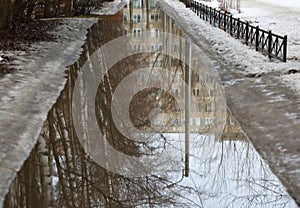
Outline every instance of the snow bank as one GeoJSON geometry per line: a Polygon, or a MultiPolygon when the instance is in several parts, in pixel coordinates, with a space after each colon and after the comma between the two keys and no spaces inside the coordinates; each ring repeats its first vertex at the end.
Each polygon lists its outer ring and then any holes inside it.
{"type": "MultiPolygon", "coordinates": [[[[273,7],[265,3],[254,3],[257,1],[248,0],[242,1],[242,13],[234,15],[243,19],[248,19],[257,20],[260,27],[267,30],[270,29],[281,35],[286,34],[288,35],[288,63],[283,63],[275,60],[269,61],[267,57],[256,51],[252,48],[245,45],[239,40],[232,37],[227,33],[217,28],[212,27],[209,23],[201,20],[195,13],[188,9],[182,9],[184,6],[182,2],[166,0],[160,2],[166,11],[169,11],[175,19],[178,24],[200,47],[210,53],[214,53],[223,59],[222,61],[231,64],[235,70],[247,76],[259,76],[263,74],[276,74],[276,76],[282,84],[286,85],[300,94],[300,88],[294,86],[299,86],[300,80],[295,80],[292,82],[287,82],[287,72],[291,69],[298,69],[300,65],[300,25],[297,18],[295,20],[296,12],[294,17],[289,16],[290,12],[283,8],[277,6],[273,7]],[[274,12],[282,12],[281,15],[275,15],[274,12]],[[248,7],[244,9],[243,5],[248,5],[248,7]]],[[[296,76],[291,76],[289,80],[293,80],[296,76]]],[[[208,4],[208,2],[200,1],[202,3],[208,4]]],[[[300,12],[299,14],[299,21],[300,19],[300,12]]]]}

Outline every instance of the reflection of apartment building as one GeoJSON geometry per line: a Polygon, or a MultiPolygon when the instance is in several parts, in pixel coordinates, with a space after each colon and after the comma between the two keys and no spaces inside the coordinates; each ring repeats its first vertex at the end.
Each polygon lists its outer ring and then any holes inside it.
{"type": "Polygon", "coordinates": [[[162,31],[162,25],[163,23],[160,17],[158,7],[157,9],[158,0],[132,0],[123,10],[124,34],[131,33],[138,39],[131,43],[137,52],[141,51],[145,47],[150,47],[154,50],[159,50],[162,46],[157,39],[162,31]],[[139,39],[144,31],[151,31],[151,40],[147,41],[147,43],[139,39]],[[147,44],[147,46],[144,45],[147,44]]]}
{"type": "Polygon", "coordinates": [[[223,132],[222,139],[223,140],[246,140],[246,137],[242,129],[236,119],[232,116],[230,112],[228,112],[227,115],[226,120],[226,124],[223,132]]]}
{"type": "MultiPolygon", "coordinates": [[[[157,7],[158,0],[132,0],[123,10],[124,34],[132,33],[136,38],[130,42],[135,51],[139,53],[143,49],[150,48],[153,50],[159,50],[164,47],[159,38],[163,31],[172,33],[182,37],[182,31],[179,30],[171,19],[160,12],[160,11],[157,7]],[[142,37],[142,33],[145,31],[150,31],[150,38],[145,41],[142,37]]],[[[194,102],[190,102],[189,124],[190,132],[195,132],[204,133],[208,131],[214,122],[215,116],[214,81],[208,74],[194,73],[191,76],[191,95],[194,102]]],[[[185,128],[184,109],[178,109],[178,106],[172,106],[168,109],[160,109],[163,110],[152,118],[151,125],[155,128],[163,127],[166,132],[184,132],[185,128]]],[[[171,88],[173,94],[184,97],[185,89],[182,83],[184,70],[175,70],[178,69],[178,60],[160,55],[154,54],[154,55],[143,60],[148,66],[165,67],[170,69],[174,72],[176,71],[175,76],[170,78],[173,80],[171,88]],[[165,61],[169,58],[169,63],[165,61]]],[[[170,46],[172,51],[182,53],[180,46],[173,42],[170,46]]],[[[163,96],[160,96],[160,100],[158,104],[158,108],[162,107],[166,101],[163,96]]],[[[184,99],[176,101],[180,106],[184,106],[184,99]]],[[[147,81],[147,77],[141,78],[140,78],[139,82],[147,81]]],[[[168,79],[167,77],[159,77],[158,80],[161,81],[168,79]]]]}

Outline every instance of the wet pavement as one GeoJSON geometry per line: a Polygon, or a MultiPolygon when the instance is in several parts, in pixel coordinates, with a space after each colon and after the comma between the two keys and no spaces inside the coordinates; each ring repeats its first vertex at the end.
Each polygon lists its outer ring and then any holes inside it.
{"type": "MultiPolygon", "coordinates": [[[[193,22],[194,28],[185,25],[186,19],[184,16],[194,15],[181,12],[177,9],[172,7],[170,1],[165,1],[169,3],[162,3],[163,7],[167,13],[173,17],[178,24],[205,52],[214,61],[219,64],[219,73],[225,88],[227,103],[233,114],[240,123],[242,128],[250,139],[257,150],[268,163],[270,167],[279,178],[293,197],[300,203],[300,173],[299,169],[300,165],[300,153],[299,148],[300,140],[300,132],[298,128],[300,123],[300,109],[299,96],[289,88],[281,85],[278,75],[284,73],[293,63],[282,64],[278,63],[273,63],[261,57],[261,61],[253,62],[251,66],[246,64],[241,57],[229,54],[230,47],[234,47],[228,41],[228,51],[224,51],[218,50],[218,45],[224,44],[224,40],[217,40],[212,37],[206,36],[209,28],[199,29],[205,24],[201,23],[199,26],[193,22]],[[269,68],[267,73],[256,73],[257,68],[269,68]],[[272,70],[272,65],[276,64],[282,68],[281,72],[272,70]]],[[[256,53],[252,56],[258,56],[256,53]]]]}
{"type": "Polygon", "coordinates": [[[58,37],[57,42],[42,42],[34,46],[26,52],[19,52],[12,51],[4,52],[5,55],[14,57],[12,65],[16,70],[12,73],[0,79],[0,118],[1,122],[0,129],[0,203],[1,205],[11,183],[27,158],[37,141],[38,136],[49,111],[63,88],[66,81],[64,72],[67,66],[73,63],[78,59],[82,51],[81,47],[84,43],[88,28],[98,20],[94,19],[78,19],[73,19],[59,20],[60,24],[53,33],[58,37]]]}
{"type": "MultiPolygon", "coordinates": [[[[225,108],[218,114],[220,100],[214,99],[221,89],[217,87],[219,80],[214,73],[208,74],[206,59],[201,59],[196,65],[200,68],[192,68],[197,72],[190,75],[191,96],[196,100],[196,107],[190,106],[189,118],[178,116],[178,106],[183,101],[178,98],[175,103],[171,95],[186,95],[184,88],[178,86],[177,79],[183,79],[187,67],[177,58],[159,54],[160,44],[163,48],[165,43],[155,42],[164,32],[171,32],[185,38],[185,34],[176,26],[176,22],[167,16],[154,6],[149,9],[136,5],[132,14],[132,3],[121,12],[113,16],[102,17],[89,31],[82,55],[66,72],[67,82],[57,101],[49,112],[38,138],[38,142],[11,185],[4,203],[4,207],[89,207],[297,207],[281,183],[244,134],[239,124],[231,114],[237,117],[250,139],[286,185],[287,179],[297,181],[287,163],[283,168],[281,155],[290,153],[289,147],[278,144],[274,138],[283,139],[279,135],[292,138],[298,132],[289,130],[289,134],[283,130],[293,127],[286,118],[296,115],[290,101],[291,111],[279,110],[291,99],[279,93],[273,95],[272,80],[264,77],[256,79],[250,78],[245,79],[229,70],[228,65],[214,64],[221,67],[220,74],[225,87],[226,97],[231,111],[225,108]],[[102,156],[108,158],[106,166],[99,166],[87,147],[93,148],[94,141],[87,139],[83,143],[73,123],[74,96],[73,89],[85,63],[103,44],[118,37],[132,32],[135,37],[131,47],[139,53],[143,48],[137,40],[145,28],[153,32],[149,42],[152,52],[143,55],[137,54],[129,56],[115,64],[99,85],[95,102],[98,127],[105,136],[104,150],[102,156]],[[111,113],[113,98],[119,84],[130,74],[141,67],[168,66],[176,72],[170,77],[172,81],[171,87],[167,92],[151,88],[146,88],[135,95],[130,103],[129,110],[130,120],[136,128],[145,133],[149,138],[143,142],[124,137],[116,127],[111,113]],[[140,158],[156,157],[156,173],[139,177],[131,177],[108,170],[112,159],[107,151],[109,144],[121,152],[140,158]],[[281,116],[283,128],[279,130],[274,112],[281,116]],[[289,171],[288,176],[283,178],[280,171],[276,169],[275,162],[281,170],[289,171]],[[189,139],[189,158],[187,167],[186,149],[187,135],[189,139]],[[146,14],[146,21],[139,21],[139,14],[146,14]],[[221,120],[222,132],[214,125],[221,120]],[[157,131],[148,135],[148,130],[153,128],[157,131]],[[167,152],[162,159],[156,156],[167,152]],[[134,21],[129,21],[131,14],[134,21]]],[[[80,108],[79,120],[84,127],[90,118],[86,105],[86,91],[82,90],[76,103],[80,108]]],[[[177,46],[176,50],[186,61],[189,53],[177,46]]],[[[90,69],[95,70],[99,67],[99,62],[91,62],[90,69]]],[[[83,80],[81,89],[85,89],[92,80],[83,80]]],[[[210,51],[207,56],[214,61],[218,58],[210,51]]],[[[121,168],[128,174],[129,165],[121,164],[121,168]]],[[[155,81],[166,82],[162,75],[155,81]]],[[[14,177],[14,173],[2,176],[10,176],[11,181],[14,177]]],[[[104,57],[100,50],[100,59],[104,57]]]]}
{"type": "MultiPolygon", "coordinates": [[[[20,132],[13,131],[17,142],[12,142],[18,151],[7,153],[0,151],[4,158],[10,158],[1,161],[1,189],[3,194],[9,191],[5,198],[4,207],[162,207],[297,207],[281,183],[272,171],[274,171],[293,197],[297,199],[299,171],[297,129],[299,117],[297,113],[297,98],[292,94],[286,94],[287,89],[276,86],[276,80],[267,76],[256,78],[246,78],[232,70],[230,63],[226,64],[211,51],[204,50],[219,71],[225,90],[229,111],[219,99],[215,99],[220,91],[218,78],[205,64],[208,60],[199,60],[201,67],[193,67],[196,73],[192,73],[190,77],[191,96],[195,101],[190,104],[189,118],[181,115],[177,106],[183,101],[175,96],[186,96],[185,89],[176,82],[184,77],[186,67],[177,58],[155,52],[166,43],[154,42],[160,39],[164,32],[170,32],[182,37],[188,37],[176,25],[176,17],[170,18],[151,4],[148,10],[141,6],[131,4],[115,15],[102,17],[89,31],[81,56],[74,64],[70,65],[65,73],[59,72],[61,78],[66,77],[67,81],[57,101],[49,112],[46,119],[42,116],[36,122],[35,127],[29,127],[33,121],[31,117],[15,115],[9,118],[24,118],[19,125],[20,132]],[[137,177],[130,177],[109,171],[110,157],[105,166],[99,166],[92,154],[86,147],[94,148],[94,141],[87,139],[85,145],[79,137],[78,129],[74,128],[74,113],[73,92],[76,81],[82,73],[82,69],[88,58],[98,50],[102,61],[103,55],[98,49],[104,44],[122,35],[131,33],[136,37],[131,47],[138,52],[142,51],[141,41],[137,41],[146,29],[152,31],[150,46],[152,52],[141,55],[137,54],[129,56],[115,64],[110,71],[99,84],[95,101],[97,122],[98,127],[105,136],[104,145],[111,145],[120,152],[142,158],[152,157],[156,158],[165,152],[164,158],[157,159],[154,174],[137,177]],[[124,78],[138,69],[152,66],[169,67],[175,74],[153,78],[156,83],[172,80],[169,90],[162,91],[156,88],[146,88],[135,95],[129,105],[129,117],[135,128],[147,132],[154,129],[145,141],[133,141],[123,136],[114,122],[112,111],[113,95],[124,78]],[[187,172],[186,145],[186,134],[189,139],[189,168],[187,172]],[[139,21],[139,14],[144,14],[147,18],[143,21],[139,21]],[[42,130],[38,133],[28,129],[38,129],[38,125],[42,130]],[[17,171],[26,158],[24,165],[15,177],[17,171]],[[27,138],[36,138],[29,142],[27,138]],[[255,148],[259,151],[263,158],[258,154],[255,148]],[[25,156],[32,150],[29,157],[25,156]],[[220,125],[223,129],[220,135],[220,125]],[[247,138],[241,128],[247,133],[247,138]],[[133,21],[127,21],[133,17],[133,21]]],[[[85,126],[90,115],[86,110],[84,99],[86,91],[83,91],[77,103],[81,112],[77,117],[83,121],[80,125],[85,126]]],[[[1,129],[1,141],[5,145],[13,136],[8,124],[1,129]]],[[[189,60],[190,55],[172,41],[170,47],[177,51],[181,59],[189,60]]],[[[94,70],[105,63],[100,62],[90,68],[94,70]]],[[[93,80],[81,82],[83,89],[93,80]]],[[[121,165],[122,169],[126,171],[131,166],[121,165]]],[[[30,113],[36,113],[36,107],[32,106],[30,113]]],[[[104,147],[104,158],[109,156],[104,147]]],[[[49,99],[38,98],[40,103],[49,99]]],[[[49,89],[45,86],[39,89],[49,89]]],[[[8,147],[1,144],[1,148],[8,147]]]]}

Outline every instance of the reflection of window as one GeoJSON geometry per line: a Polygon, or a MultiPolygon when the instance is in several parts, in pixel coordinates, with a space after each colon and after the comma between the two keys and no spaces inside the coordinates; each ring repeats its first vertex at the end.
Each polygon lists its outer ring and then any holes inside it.
{"type": "Polygon", "coordinates": [[[151,0],[150,2],[150,6],[151,8],[155,8],[157,5],[157,0],[151,0]]]}
{"type": "Polygon", "coordinates": [[[142,6],[142,4],[141,0],[132,0],[133,6],[133,8],[141,8],[142,6]]]}
{"type": "Polygon", "coordinates": [[[212,88],[210,91],[210,97],[213,97],[214,95],[214,90],[212,88]]]}
{"type": "Polygon", "coordinates": [[[213,108],[212,107],[212,103],[207,103],[207,110],[206,108],[207,112],[212,112],[213,108]]]}
{"type": "Polygon", "coordinates": [[[196,119],[194,118],[192,119],[190,119],[190,125],[191,125],[195,126],[196,124],[196,119]]]}
{"type": "Polygon", "coordinates": [[[162,125],[162,120],[158,118],[155,118],[153,121],[154,125],[162,125]]]}
{"type": "Polygon", "coordinates": [[[152,52],[153,51],[157,51],[162,50],[162,45],[160,44],[155,44],[151,45],[152,52]]]}
{"type": "Polygon", "coordinates": [[[174,82],[180,82],[182,77],[182,75],[178,73],[176,73],[175,77],[174,82]]]}
{"type": "Polygon", "coordinates": [[[157,14],[151,14],[150,18],[152,22],[153,21],[157,21],[155,22],[159,21],[159,15],[157,14]]]}
{"type": "Polygon", "coordinates": [[[172,106],[172,111],[180,111],[180,109],[179,105],[175,104],[173,105],[172,106]]]}
{"type": "Polygon", "coordinates": [[[199,97],[200,93],[200,90],[196,88],[194,88],[193,91],[193,95],[197,97],[199,97]]]}
{"type": "Polygon", "coordinates": [[[197,106],[196,103],[192,103],[194,102],[190,103],[190,106],[191,112],[198,112],[197,106]]]}
{"type": "Polygon", "coordinates": [[[162,61],[161,60],[157,60],[154,62],[154,66],[157,67],[162,67],[162,61]]]}
{"type": "Polygon", "coordinates": [[[205,125],[211,125],[213,123],[213,119],[211,118],[205,118],[205,125]]]}
{"type": "Polygon", "coordinates": [[[174,52],[177,52],[177,44],[174,44],[174,52]]]}
{"type": "Polygon", "coordinates": [[[158,29],[151,29],[150,34],[151,37],[159,37],[160,35],[160,33],[158,29]]]}
{"type": "Polygon", "coordinates": [[[133,22],[141,22],[141,14],[134,14],[133,17],[133,22]]]}
{"type": "Polygon", "coordinates": [[[174,93],[177,97],[179,94],[179,90],[178,89],[174,89],[174,93]]]}
{"type": "Polygon", "coordinates": [[[205,126],[205,118],[200,118],[200,126],[205,126]]]}
{"type": "Polygon", "coordinates": [[[229,122],[232,127],[235,123],[231,116],[229,116],[229,122]]]}
{"type": "Polygon", "coordinates": [[[134,44],[134,51],[137,52],[141,52],[143,47],[144,46],[140,44],[136,44],[135,46],[134,44]]]}
{"type": "Polygon", "coordinates": [[[127,35],[128,33],[127,29],[124,29],[123,32],[124,35],[127,35]]]}
{"type": "Polygon", "coordinates": [[[206,103],[201,102],[201,103],[198,104],[198,108],[199,112],[207,112],[207,107],[206,103]]]}
{"type": "Polygon", "coordinates": [[[128,18],[126,14],[123,14],[123,18],[124,22],[127,22],[128,18]]]}
{"type": "Polygon", "coordinates": [[[172,126],[178,126],[179,124],[179,119],[177,118],[172,118],[170,123],[171,123],[172,126]]]}
{"type": "Polygon", "coordinates": [[[134,28],[133,31],[134,37],[141,37],[142,36],[141,29],[139,28],[134,28]]]}

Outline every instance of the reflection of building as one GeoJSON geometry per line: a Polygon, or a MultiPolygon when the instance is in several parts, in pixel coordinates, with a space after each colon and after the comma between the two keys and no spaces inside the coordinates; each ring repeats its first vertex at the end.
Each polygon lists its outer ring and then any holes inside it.
{"type": "Polygon", "coordinates": [[[131,43],[137,52],[142,51],[143,48],[147,46],[144,45],[148,43],[147,47],[151,47],[154,50],[159,50],[162,46],[157,39],[159,37],[163,27],[162,26],[163,23],[161,17],[160,19],[159,11],[157,7],[158,0],[132,0],[123,10],[124,34],[131,33],[136,37],[137,37],[136,41],[131,43]],[[142,32],[146,31],[151,31],[151,39],[146,43],[138,38],[142,36],[142,32]]]}
{"type": "Polygon", "coordinates": [[[246,140],[246,137],[240,125],[236,119],[232,116],[230,112],[228,112],[226,118],[226,123],[222,137],[222,140],[246,140]]]}
{"type": "MultiPolygon", "coordinates": [[[[160,37],[162,36],[162,32],[172,33],[182,37],[182,31],[176,27],[173,20],[161,12],[157,7],[158,0],[132,0],[123,10],[124,34],[132,33],[136,38],[129,43],[136,52],[140,52],[144,49],[149,48],[155,51],[166,47],[175,52],[182,53],[182,57],[185,56],[184,52],[177,43],[162,43],[160,37]],[[142,37],[144,31],[151,31],[150,39],[144,40],[142,37]]],[[[215,80],[207,73],[203,73],[199,72],[191,74],[191,94],[194,102],[190,102],[189,124],[190,132],[196,132],[203,133],[208,132],[215,120],[215,98],[214,92],[215,80]]],[[[159,96],[158,108],[161,108],[162,111],[156,114],[151,121],[151,125],[156,128],[161,127],[167,132],[184,132],[185,128],[184,109],[179,109],[174,103],[170,106],[164,104],[168,101],[163,92],[158,92],[159,96]]],[[[148,62],[148,67],[153,66],[167,68],[174,72],[175,76],[171,78],[172,82],[171,91],[176,95],[180,95],[184,98],[185,89],[182,83],[185,69],[183,65],[179,66],[180,61],[166,55],[160,55],[158,53],[143,59],[143,62],[148,62]]],[[[185,99],[176,101],[182,106],[184,106],[185,99]]],[[[164,81],[168,77],[158,77],[158,81],[164,81]]],[[[144,77],[145,80],[137,80],[140,82],[145,82],[148,77],[144,77]]]]}
{"type": "MultiPolygon", "coordinates": [[[[149,47],[153,50],[160,50],[163,46],[159,38],[162,31],[169,32],[180,32],[173,23],[171,19],[160,13],[157,7],[157,0],[134,0],[123,9],[124,34],[131,33],[137,38],[130,43],[137,52],[142,51],[145,47],[149,47]],[[150,31],[151,36],[149,40],[146,42],[140,39],[143,31],[150,31]]],[[[209,77],[192,76],[192,93],[196,102],[191,104],[190,109],[190,119],[189,123],[191,127],[191,132],[198,132],[207,130],[214,120],[213,112],[214,110],[214,106],[212,101],[213,91],[208,92],[204,84],[200,81],[209,77]]],[[[180,112],[174,106],[169,109],[157,114],[152,122],[152,125],[157,126],[170,126],[165,131],[178,132],[176,131],[183,132],[185,120],[182,120],[182,108],[180,112]]],[[[166,56],[157,56],[157,54],[146,60],[149,61],[149,66],[164,67],[172,68],[170,69],[175,72],[175,68],[178,68],[178,61],[171,59],[170,64],[168,65],[166,56]]],[[[176,77],[172,77],[173,81],[171,88],[174,94],[179,94],[184,95],[184,87],[180,82],[183,78],[183,73],[184,69],[176,70],[176,77]]],[[[170,47],[175,51],[180,50],[178,45],[175,44],[170,47]]],[[[184,103],[184,100],[176,100],[180,103],[184,103]]],[[[164,98],[161,97],[162,104],[164,98]]],[[[206,82],[210,80],[205,80],[206,82]]]]}

